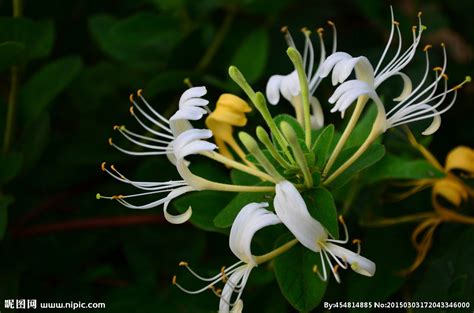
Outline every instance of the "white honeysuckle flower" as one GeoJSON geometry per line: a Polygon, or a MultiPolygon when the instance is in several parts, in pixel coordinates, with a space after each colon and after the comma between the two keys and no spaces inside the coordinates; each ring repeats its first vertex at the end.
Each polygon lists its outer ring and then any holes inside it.
{"type": "Polygon", "coordinates": [[[304,201],[299,192],[293,184],[287,181],[282,181],[276,185],[276,194],[274,200],[274,205],[275,211],[281,221],[292,233],[301,244],[311,250],[320,253],[323,275],[316,271],[322,280],[327,280],[326,261],[330,267],[335,278],[339,283],[340,279],[337,270],[337,266],[346,269],[348,264],[356,272],[365,276],[373,276],[376,269],[375,263],[357,253],[351,251],[335,244],[343,244],[348,242],[348,233],[345,224],[343,223],[346,238],[342,240],[333,239],[324,226],[310,215],[304,201]],[[337,265],[333,266],[331,259],[335,261],[337,265]]]}
{"type": "MultiPolygon", "coordinates": [[[[114,196],[110,197],[98,195],[97,197],[100,198],[116,200],[123,205],[132,209],[149,209],[163,204],[164,216],[171,223],[178,224],[186,222],[192,214],[192,209],[190,208],[184,213],[177,215],[170,214],[167,209],[170,201],[185,193],[192,191],[201,190],[198,177],[191,175],[181,175],[182,180],[173,180],[165,182],[148,182],[129,180],[112,165],[109,169],[105,166],[105,161],[102,165],[102,170],[106,172],[117,180],[131,185],[146,192],[135,194],[114,196]],[[161,193],[169,193],[164,197],[143,205],[138,205],[132,204],[127,200],[130,198],[158,194],[161,193]]],[[[208,151],[213,151],[217,146],[204,140],[212,137],[212,132],[207,129],[188,129],[177,136],[172,147],[172,152],[176,161],[177,171],[181,174],[180,168],[184,166],[187,168],[189,162],[185,160],[185,157],[194,154],[199,154],[208,151]]]]}
{"type": "Polygon", "coordinates": [[[428,50],[431,46],[427,46],[423,49],[426,61],[425,72],[417,86],[413,88],[412,80],[405,73],[401,72],[412,60],[419,45],[424,28],[421,22],[421,14],[418,15],[419,25],[412,28],[413,42],[405,52],[401,54],[402,46],[402,40],[398,22],[394,21],[393,10],[391,10],[392,24],[390,37],[375,70],[367,58],[362,56],[355,58],[344,52],[338,52],[328,57],[321,67],[320,75],[325,78],[332,70],[332,85],[341,84],[329,99],[330,103],[335,104],[331,112],[339,111],[343,114],[347,108],[361,96],[365,95],[376,103],[379,113],[378,127],[380,134],[390,128],[425,119],[433,119],[432,122],[422,134],[427,135],[433,134],[441,125],[440,115],[449,110],[454,103],[457,95],[457,90],[465,83],[470,81],[469,77],[462,83],[450,89],[447,86],[447,77],[445,73],[447,64],[447,58],[444,44],[442,44],[443,56],[443,67],[434,67],[435,75],[434,81],[429,82],[428,77],[430,66],[428,50]],[[392,76],[401,76],[403,83],[403,89],[399,96],[393,99],[395,105],[390,105],[387,100],[383,103],[375,90],[385,81],[392,76]],[[398,35],[398,47],[394,57],[382,68],[386,56],[394,36],[395,28],[398,35]],[[446,101],[446,96],[453,91],[453,97],[444,107],[440,108],[446,101]],[[356,80],[346,80],[353,71],[355,72],[356,80]],[[440,84],[444,85],[441,91],[437,91],[440,84]],[[391,107],[389,111],[385,110],[391,107]]]}
{"type": "Polygon", "coordinates": [[[138,90],[137,94],[143,106],[134,99],[133,94],[130,95],[130,101],[132,105],[130,108],[130,112],[137,121],[150,135],[146,136],[138,134],[129,130],[124,126],[114,126],[114,130],[118,130],[123,136],[131,142],[143,148],[145,148],[149,151],[133,151],[125,149],[113,143],[111,138],[109,138],[109,143],[120,151],[130,155],[139,156],[162,155],[166,155],[174,165],[175,161],[172,151],[173,142],[183,131],[193,128],[188,120],[199,120],[207,111],[202,107],[208,104],[208,100],[199,98],[207,93],[205,86],[188,88],[180,98],[178,111],[168,120],[153,108],[142,95],[142,90],[138,90]],[[142,119],[139,115],[143,116],[146,122],[142,119]],[[151,126],[146,124],[151,122],[151,126]]]}
{"type": "MultiPolygon", "coordinates": [[[[289,75],[275,75],[271,76],[267,83],[266,90],[266,96],[271,104],[276,105],[280,100],[280,94],[293,105],[298,119],[302,112],[301,89],[297,71],[293,70],[289,75]]],[[[305,44],[303,56],[303,64],[307,78],[308,88],[310,95],[310,101],[312,109],[311,121],[312,128],[318,129],[324,126],[324,115],[319,101],[313,95],[322,80],[319,74],[319,68],[314,66],[314,48],[310,36],[310,31],[303,29],[305,37],[305,44]]],[[[317,30],[320,43],[320,55],[319,66],[323,63],[326,58],[326,52],[322,32],[322,28],[317,30]]],[[[285,34],[285,38],[289,47],[297,48],[288,29],[285,26],[282,30],[285,34]]],[[[334,35],[332,53],[336,52],[337,44],[337,35],[334,23],[329,22],[333,29],[334,35]]]]}
{"type": "Polygon", "coordinates": [[[421,40],[422,34],[425,28],[421,22],[421,13],[418,14],[418,26],[412,26],[413,41],[410,46],[402,53],[402,38],[398,23],[394,18],[393,10],[391,7],[391,18],[392,24],[389,39],[375,69],[367,58],[363,56],[357,57],[353,57],[345,52],[337,52],[329,56],[320,67],[319,75],[323,78],[327,76],[332,70],[332,85],[343,83],[355,70],[356,78],[367,83],[375,89],[387,79],[393,76],[399,76],[402,78],[404,85],[401,95],[395,99],[395,101],[402,100],[411,92],[412,86],[410,78],[404,73],[401,72],[411,61],[421,40]],[[388,51],[394,37],[395,29],[396,29],[398,40],[398,45],[397,50],[392,59],[381,69],[388,51]]]}
{"type": "Polygon", "coordinates": [[[243,304],[241,296],[252,269],[258,266],[255,256],[251,252],[251,243],[254,236],[257,231],[265,227],[281,223],[280,219],[273,213],[267,210],[268,203],[250,203],[243,207],[232,224],[229,241],[229,247],[239,261],[226,269],[222,268],[221,272],[213,277],[207,278],[200,276],[193,270],[189,266],[186,262],[180,262],[180,266],[185,266],[189,271],[193,275],[201,281],[207,282],[207,285],[198,290],[192,291],[184,288],[176,282],[176,276],[173,277],[173,283],[184,292],[191,294],[195,294],[203,292],[209,289],[213,290],[220,298],[219,309],[219,313],[242,312],[243,304]],[[223,290],[216,289],[215,285],[222,281],[225,283],[223,290]]]}

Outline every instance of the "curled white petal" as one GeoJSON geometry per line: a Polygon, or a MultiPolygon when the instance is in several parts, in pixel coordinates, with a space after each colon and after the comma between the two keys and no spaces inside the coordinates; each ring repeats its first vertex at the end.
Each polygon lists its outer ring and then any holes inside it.
{"type": "Polygon", "coordinates": [[[180,224],[184,223],[189,220],[192,214],[192,208],[190,207],[183,213],[182,214],[174,215],[169,213],[168,210],[168,206],[171,201],[176,198],[187,192],[194,191],[195,189],[189,186],[185,186],[176,189],[169,193],[166,198],[163,209],[165,219],[169,222],[173,224],[180,224]]]}
{"type": "Polygon", "coordinates": [[[408,97],[411,94],[412,90],[412,84],[411,80],[407,74],[400,72],[397,73],[393,74],[396,75],[398,75],[402,78],[403,82],[403,88],[401,94],[397,97],[392,100],[396,101],[401,101],[408,97]]]}
{"type": "Polygon", "coordinates": [[[440,128],[441,124],[441,119],[440,115],[435,115],[433,118],[432,122],[422,133],[422,135],[429,136],[427,135],[431,135],[434,133],[440,128]]]}
{"type": "Polygon", "coordinates": [[[319,70],[319,76],[323,78],[328,76],[329,74],[333,69],[335,65],[341,61],[345,60],[350,59],[353,57],[347,53],[343,52],[336,52],[332,54],[320,65],[319,70]]]}
{"type": "Polygon", "coordinates": [[[268,207],[268,203],[250,203],[243,207],[237,216],[232,225],[229,242],[230,249],[238,258],[246,263],[256,266],[257,265],[251,252],[251,242],[255,233],[264,227],[281,223],[280,219],[276,215],[264,208],[268,207]]]}
{"type": "Polygon", "coordinates": [[[205,151],[211,151],[215,149],[216,145],[212,143],[208,142],[202,139],[208,139],[212,137],[212,131],[205,129],[189,129],[180,134],[173,142],[173,151],[177,161],[187,156],[192,154],[196,154],[205,151]]]}
{"type": "Polygon", "coordinates": [[[186,90],[181,96],[179,102],[180,109],[183,104],[190,99],[195,98],[199,98],[203,96],[207,93],[207,90],[205,86],[199,86],[197,87],[192,87],[186,90]]]}
{"type": "Polygon", "coordinates": [[[310,99],[310,101],[312,108],[312,115],[310,116],[311,124],[312,129],[319,129],[323,127],[324,125],[324,114],[321,105],[319,101],[316,97],[312,96],[310,99]]]}
{"type": "Polygon", "coordinates": [[[336,256],[348,263],[354,271],[362,275],[372,277],[376,271],[376,267],[375,263],[368,259],[345,248],[339,246],[332,243],[326,243],[326,249],[336,256]]]}
{"type": "Polygon", "coordinates": [[[323,226],[309,214],[307,207],[299,192],[293,184],[287,181],[282,181],[276,185],[276,194],[274,200],[274,204],[275,210],[278,216],[283,223],[298,240],[302,244],[309,249],[316,252],[320,252],[320,248],[316,243],[320,240],[325,240],[328,236],[323,226]]]}
{"type": "Polygon", "coordinates": [[[266,88],[266,95],[268,100],[271,104],[275,105],[279,102],[280,98],[280,89],[281,83],[283,76],[281,75],[275,75],[271,76],[267,83],[266,88]]]}

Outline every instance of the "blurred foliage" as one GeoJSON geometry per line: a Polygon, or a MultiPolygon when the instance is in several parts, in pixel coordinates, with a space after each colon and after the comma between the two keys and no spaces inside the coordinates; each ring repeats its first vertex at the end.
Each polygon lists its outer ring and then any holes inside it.
{"type": "MultiPolygon", "coordinates": [[[[174,177],[164,160],[152,158],[127,158],[106,144],[113,125],[129,123],[128,94],[142,88],[149,101],[167,116],[176,108],[178,97],[185,88],[183,79],[187,77],[196,85],[209,85],[208,99],[216,99],[221,92],[239,92],[226,74],[229,64],[237,65],[257,89],[263,90],[270,74],[290,72],[291,64],[285,55],[286,45],[279,31],[281,26],[288,25],[297,42],[303,42],[298,30],[304,26],[314,29],[325,25],[328,18],[337,24],[339,38],[338,49],[366,55],[373,61],[382,50],[389,30],[389,4],[393,5],[404,32],[414,22],[418,10],[424,10],[424,24],[429,26],[424,44],[447,42],[450,81],[458,82],[473,71],[474,28],[470,25],[473,1],[389,1],[205,0],[41,1],[23,0],[23,17],[12,17],[11,1],[0,1],[0,128],[3,136],[12,94],[12,73],[16,71],[18,80],[11,143],[0,155],[0,299],[36,299],[49,302],[60,301],[106,302],[108,312],[216,312],[217,300],[211,292],[194,296],[183,294],[171,284],[171,277],[179,270],[177,263],[184,259],[209,274],[234,261],[227,242],[226,230],[237,213],[235,208],[255,196],[201,193],[174,201],[178,211],[189,205],[208,216],[194,215],[190,225],[176,226],[164,222],[160,208],[143,212],[132,211],[113,202],[95,200],[96,191],[115,195],[119,186],[100,171],[100,161],[109,160],[138,179],[166,180],[174,177]],[[199,229],[215,231],[207,234],[199,229]]],[[[255,269],[244,292],[245,312],[292,312],[287,300],[300,310],[309,311],[317,304],[327,288],[326,301],[382,301],[386,300],[469,301],[474,306],[473,229],[463,225],[443,224],[435,235],[433,248],[423,266],[411,276],[403,277],[397,273],[409,265],[415,255],[408,239],[413,227],[405,226],[371,229],[360,227],[361,221],[372,216],[397,216],[410,209],[422,211],[431,209],[428,193],[419,194],[400,203],[388,203],[385,198],[386,192],[395,188],[388,179],[414,179],[441,174],[424,162],[395,131],[386,134],[386,156],[371,169],[359,172],[383,156],[383,146],[374,143],[363,165],[355,163],[349,173],[356,183],[343,185],[350,177],[342,177],[334,182],[336,204],[345,215],[353,234],[363,239],[365,255],[377,262],[377,274],[371,279],[348,272],[342,274],[342,284],[322,284],[315,274],[307,273],[317,260],[306,249],[296,248],[270,265],[255,269]],[[288,269],[306,280],[304,287],[281,282],[288,278],[288,269]]],[[[430,144],[430,148],[441,161],[454,146],[474,143],[472,127],[474,89],[472,83],[460,92],[456,106],[443,116],[443,125],[430,144]]],[[[324,156],[339,134],[330,126],[320,133],[317,157],[324,156]]],[[[369,122],[361,123],[349,142],[356,147],[368,131],[369,122]]],[[[423,59],[408,70],[418,78],[424,71],[423,59]]],[[[327,124],[341,125],[340,116],[327,114],[327,124]]],[[[320,89],[321,99],[328,98],[331,86],[323,84],[320,89]]],[[[440,49],[432,54],[433,64],[441,62],[440,49]]],[[[194,281],[180,272],[184,284],[192,286],[194,281]]],[[[241,174],[232,173],[233,181],[249,180],[241,174]]],[[[291,108],[281,105],[271,110],[289,112],[291,108]]],[[[329,103],[322,102],[325,112],[330,108],[329,103]]],[[[396,86],[384,86],[389,90],[398,90],[396,86]]]]}

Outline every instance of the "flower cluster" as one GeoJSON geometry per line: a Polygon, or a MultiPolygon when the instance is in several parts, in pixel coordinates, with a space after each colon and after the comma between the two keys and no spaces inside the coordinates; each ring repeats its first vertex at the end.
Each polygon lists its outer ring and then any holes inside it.
{"type": "Polygon", "coordinates": [[[209,101],[203,98],[207,92],[206,87],[191,87],[181,95],[178,110],[168,119],[154,109],[145,99],[141,90],[130,96],[132,115],[147,134],[138,134],[123,126],[114,127],[121,135],[141,149],[127,150],[109,140],[110,145],[127,154],[136,156],[165,155],[182,179],[169,181],[147,182],[129,179],[113,165],[102,164],[101,169],[117,180],[142,190],[138,194],[107,196],[98,194],[97,198],[114,200],[131,209],[147,209],[163,205],[164,217],[171,223],[180,224],[189,220],[193,214],[192,207],[179,214],[170,213],[169,205],[172,200],[186,193],[204,190],[245,193],[265,193],[274,201],[249,203],[242,207],[234,219],[230,230],[229,247],[239,261],[210,278],[199,275],[185,262],[179,263],[206,285],[200,290],[187,290],[173,276],[173,284],[188,293],[194,294],[210,289],[220,298],[219,312],[241,312],[243,307],[241,296],[252,270],[259,265],[273,259],[299,244],[320,256],[320,266],[314,266],[313,271],[324,282],[331,275],[340,283],[339,268],[349,269],[366,276],[374,276],[376,264],[360,254],[360,241],[356,239],[357,252],[341,246],[349,242],[348,230],[343,218],[338,216],[344,231],[344,238],[340,240],[330,227],[338,222],[315,218],[310,208],[315,202],[319,210],[330,210],[317,198],[309,204],[302,193],[314,193],[317,188],[330,192],[333,183],[353,165],[384,132],[393,127],[427,119],[433,120],[423,134],[430,135],[440,127],[440,115],[448,110],[454,103],[458,89],[469,79],[449,89],[447,84],[445,48],[442,44],[444,59],[442,66],[434,68],[434,77],[430,79],[429,45],[422,49],[426,60],[426,71],[420,82],[414,86],[410,77],[403,71],[416,55],[424,29],[419,13],[417,25],[412,28],[413,38],[408,48],[404,51],[400,28],[392,13],[391,30],[389,40],[375,68],[365,56],[355,57],[338,50],[335,24],[329,21],[333,34],[332,51],[327,57],[322,29],[317,30],[320,49],[317,61],[309,29],[302,29],[306,45],[299,51],[287,27],[282,29],[289,47],[287,53],[294,67],[290,74],[270,76],[266,88],[266,95],[253,89],[236,67],[229,67],[229,75],[244,91],[252,105],[236,95],[224,94],[217,100],[213,112],[208,107],[209,101]],[[194,174],[190,168],[190,155],[200,155],[230,168],[253,176],[261,183],[245,185],[228,184],[209,180],[194,174]],[[334,106],[330,112],[341,112],[343,118],[347,109],[355,104],[346,127],[333,146],[322,134],[333,130],[332,125],[324,127],[324,117],[321,103],[314,94],[322,81],[331,74],[331,83],[337,87],[327,101],[334,106]],[[266,254],[258,256],[252,254],[251,245],[257,230],[281,223],[294,238],[266,254]],[[336,162],[370,99],[377,108],[377,116],[365,141],[342,162],[336,162]],[[379,85],[395,76],[402,78],[403,88],[399,96],[389,102],[379,94],[379,85]],[[256,140],[251,134],[241,131],[234,137],[234,128],[247,125],[246,113],[256,108],[267,125],[256,127],[256,140]],[[267,101],[274,105],[280,102],[280,95],[294,107],[295,117],[271,115],[267,101]],[[142,195],[165,194],[150,203],[138,204],[131,200],[142,195]],[[392,59],[387,60],[394,37],[399,40],[392,59]],[[194,128],[193,124],[209,113],[204,123],[208,128],[194,128]],[[221,282],[225,283],[222,290],[215,286],[221,282]]]}

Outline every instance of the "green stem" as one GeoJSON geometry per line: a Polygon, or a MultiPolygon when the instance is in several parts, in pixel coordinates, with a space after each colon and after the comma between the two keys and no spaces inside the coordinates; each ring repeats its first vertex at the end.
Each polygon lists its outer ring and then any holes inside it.
{"type": "Polygon", "coordinates": [[[299,52],[294,48],[291,47],[287,49],[287,53],[293,63],[298,74],[299,81],[300,85],[301,95],[303,106],[303,112],[305,135],[305,142],[308,149],[311,145],[311,129],[310,110],[309,95],[308,84],[306,74],[304,70],[302,58],[299,52]]]}
{"type": "Polygon", "coordinates": [[[5,154],[9,152],[11,144],[11,141],[13,134],[15,118],[16,106],[18,92],[19,80],[19,69],[16,65],[11,68],[11,84],[10,91],[8,99],[8,104],[6,122],[5,128],[3,145],[2,152],[5,154]]]}
{"type": "Polygon", "coordinates": [[[324,168],[322,175],[324,178],[328,174],[337,158],[343,147],[353,130],[369,98],[365,96],[358,97],[357,103],[349,121],[349,122],[344,131],[330,157],[324,168]]]}
{"type": "Polygon", "coordinates": [[[198,63],[196,70],[199,71],[203,71],[210,63],[219,49],[223,42],[231,26],[235,16],[236,11],[231,8],[225,18],[223,22],[210,45],[205,53],[198,63]]]}
{"type": "Polygon", "coordinates": [[[383,122],[385,121],[385,117],[384,113],[378,115],[368,136],[364,142],[354,154],[333,173],[326,179],[324,180],[323,185],[328,185],[343,172],[357,160],[369,147],[373,143],[377,137],[383,133],[383,122]]]}
{"type": "Polygon", "coordinates": [[[13,17],[18,17],[22,16],[23,6],[23,1],[21,0],[13,0],[12,7],[13,5],[13,17]]]}
{"type": "Polygon", "coordinates": [[[297,239],[293,239],[287,243],[266,254],[259,256],[255,256],[255,259],[257,264],[261,264],[266,262],[287,251],[295,245],[298,241],[297,239]]]}

